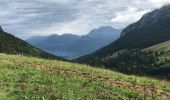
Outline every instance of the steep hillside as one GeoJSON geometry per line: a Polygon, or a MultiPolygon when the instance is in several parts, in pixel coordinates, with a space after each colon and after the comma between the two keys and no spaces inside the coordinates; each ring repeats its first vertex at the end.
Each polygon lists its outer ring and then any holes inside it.
{"type": "Polygon", "coordinates": [[[170,50],[170,39],[169,41],[163,42],[149,47],[143,50],[149,50],[158,51],[162,51],[162,50],[166,52],[169,52],[170,50]]]}
{"type": "Polygon", "coordinates": [[[167,42],[160,43],[153,46],[147,48],[142,51],[149,51],[158,52],[162,52],[163,53],[160,57],[168,60],[169,58],[170,60],[170,41],[165,41],[167,42]]]}
{"type": "Polygon", "coordinates": [[[170,40],[170,27],[169,29],[170,23],[170,5],[166,5],[168,6],[165,6],[160,9],[155,10],[152,12],[146,14],[137,22],[130,25],[126,28],[123,30],[121,38],[109,45],[88,56],[81,58],[87,58],[87,59],[91,58],[100,57],[104,57],[117,51],[124,49],[142,49],[153,45],[159,43],[169,40],[170,40]]]}
{"type": "MultiPolygon", "coordinates": [[[[170,5],[166,5],[168,6],[165,6],[160,9],[155,10],[152,12],[146,14],[137,22],[128,26],[128,27],[123,30],[121,38],[109,45],[101,49],[96,52],[86,56],[76,59],[80,62],[87,63],[95,65],[103,65],[107,67],[108,68],[115,69],[119,69],[117,70],[130,73],[145,74],[149,75],[156,74],[158,75],[164,73],[169,67],[165,69],[161,69],[157,68],[159,67],[169,62],[170,61],[162,62],[163,61],[159,59],[160,54],[161,55],[166,52],[159,51],[157,52],[150,50],[152,51],[143,51],[141,50],[157,44],[160,43],[170,40],[170,27],[169,29],[170,23],[170,5]],[[161,70],[160,74],[159,72],[161,70]]],[[[167,77],[169,74],[169,72],[165,72],[167,77]]]]}
{"type": "Polygon", "coordinates": [[[170,96],[170,81],[160,80],[144,77],[139,77],[130,75],[126,75],[111,71],[97,68],[93,68],[89,66],[59,61],[53,60],[47,60],[30,57],[19,56],[13,55],[0,54],[0,99],[3,100],[42,100],[73,100],[78,100],[76,99],[85,100],[128,100],[155,100],[153,99],[160,100],[168,100],[170,96]]]}
{"type": "Polygon", "coordinates": [[[120,34],[122,30],[116,29],[114,29],[110,26],[104,26],[97,29],[92,30],[89,34],[81,36],[74,35],[70,34],[57,35],[53,35],[47,36],[45,40],[43,40],[44,38],[43,36],[42,39],[37,38],[38,37],[34,37],[28,40],[27,41],[32,44],[41,49],[47,51],[56,55],[64,57],[70,59],[82,56],[93,52],[105,46],[114,41],[120,37],[120,34]],[[41,41],[37,42],[38,39],[41,41]]]}
{"type": "Polygon", "coordinates": [[[40,50],[41,49],[38,49],[34,47],[22,40],[21,40],[18,38],[10,34],[3,31],[1,27],[0,30],[0,52],[2,53],[17,54],[29,56],[32,56],[46,58],[56,58],[61,59],[53,55],[40,50]]]}

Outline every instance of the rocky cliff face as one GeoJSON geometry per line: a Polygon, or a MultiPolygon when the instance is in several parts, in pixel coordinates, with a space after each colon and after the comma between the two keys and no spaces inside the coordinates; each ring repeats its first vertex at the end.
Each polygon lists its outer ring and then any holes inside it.
{"type": "Polygon", "coordinates": [[[125,28],[121,34],[121,37],[117,40],[109,45],[89,55],[81,57],[79,61],[86,62],[90,63],[91,62],[99,61],[100,59],[102,62],[103,57],[107,59],[108,57],[116,52],[121,51],[125,49],[132,50],[132,49],[136,49],[140,50],[163,42],[168,41],[170,40],[170,5],[167,5],[159,9],[157,9],[151,12],[146,14],[137,22],[130,25],[126,28],[125,28]]]}
{"type": "Polygon", "coordinates": [[[157,9],[144,15],[144,16],[141,18],[142,19],[137,22],[130,25],[125,29],[123,31],[121,34],[121,36],[123,36],[132,31],[133,30],[142,29],[140,28],[145,28],[146,26],[149,27],[147,26],[152,26],[157,23],[161,21],[159,20],[166,19],[170,19],[170,5],[167,5],[161,8],[162,9],[157,9]]]}

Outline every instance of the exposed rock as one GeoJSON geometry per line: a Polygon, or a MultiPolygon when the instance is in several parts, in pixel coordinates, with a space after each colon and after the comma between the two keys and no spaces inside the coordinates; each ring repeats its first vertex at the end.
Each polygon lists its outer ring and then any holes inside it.
{"type": "Polygon", "coordinates": [[[142,19],[140,20],[136,23],[130,25],[125,29],[124,30],[121,34],[121,36],[123,36],[130,32],[131,30],[138,29],[142,28],[146,26],[151,26],[157,23],[158,22],[160,21],[158,20],[169,18],[170,16],[170,5],[166,5],[166,6],[161,7],[163,8],[157,9],[142,16],[144,17],[140,18],[142,19]]]}

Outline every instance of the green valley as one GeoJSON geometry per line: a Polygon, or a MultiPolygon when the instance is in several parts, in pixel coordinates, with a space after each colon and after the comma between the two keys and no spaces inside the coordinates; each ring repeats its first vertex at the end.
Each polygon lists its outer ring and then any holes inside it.
{"type": "Polygon", "coordinates": [[[0,0],[0,8],[1,12],[0,17],[0,94],[0,100],[170,100],[170,1],[166,0],[13,0],[9,2],[8,0],[0,0]]]}

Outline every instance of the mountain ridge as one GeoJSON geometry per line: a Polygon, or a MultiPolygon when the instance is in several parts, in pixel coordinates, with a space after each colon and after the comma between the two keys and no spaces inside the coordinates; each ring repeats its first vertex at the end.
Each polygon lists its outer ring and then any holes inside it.
{"type": "Polygon", "coordinates": [[[119,39],[103,48],[91,54],[83,56],[79,58],[75,59],[75,61],[82,63],[87,63],[93,65],[97,65],[104,66],[107,68],[112,69],[131,74],[150,75],[157,75],[165,73],[164,74],[163,76],[167,76],[168,78],[168,74],[165,70],[169,70],[169,67],[161,67],[165,64],[169,64],[170,59],[168,59],[162,55],[166,55],[170,52],[158,51],[151,50],[145,51],[143,51],[143,49],[165,42],[169,40],[170,40],[170,27],[169,29],[170,23],[170,4],[159,9],[155,10],[152,12],[145,14],[139,21],[128,26],[122,31],[122,35],[119,39]],[[156,16],[155,15],[159,14],[159,16],[154,17],[156,16]],[[147,22],[153,22],[151,23],[147,24],[149,23],[147,22]]]}
{"type": "MultiPolygon", "coordinates": [[[[53,53],[57,55],[61,55],[63,58],[63,56],[67,58],[72,58],[79,57],[86,54],[91,53],[97,50],[106,45],[107,45],[113,41],[114,41],[120,37],[120,35],[121,29],[115,29],[110,26],[105,26],[98,28],[91,31],[86,35],[84,35],[80,36],[71,34],[55,35],[55,34],[48,36],[45,40],[40,42],[41,43],[34,44],[30,42],[30,43],[39,48],[49,52],[53,53]]],[[[27,41],[29,42],[28,39],[27,41]]]]}
{"type": "MultiPolygon", "coordinates": [[[[94,56],[96,52],[96,55],[103,55],[102,52],[104,51],[109,53],[110,55],[114,50],[114,52],[118,51],[122,49],[141,48],[139,49],[145,48],[152,45],[169,40],[170,39],[170,35],[165,31],[170,32],[169,26],[170,22],[170,18],[168,16],[167,20],[161,19],[163,21],[155,25],[149,25],[149,28],[144,27],[148,24],[146,22],[143,28],[138,29],[134,29],[138,26],[140,26],[140,24],[138,24],[141,20],[128,26],[122,31],[121,36],[118,40],[103,48],[94,53],[93,52],[94,56]],[[166,38],[162,40],[161,40],[153,41],[156,40],[155,38],[166,38]],[[160,29],[165,29],[167,30],[160,31],[160,29]],[[152,33],[155,33],[153,32],[158,33],[157,35],[152,33]],[[164,33],[163,34],[163,35],[160,34],[164,33]],[[151,33],[153,34],[148,34],[151,33]],[[158,37],[161,36],[163,37],[158,37]],[[128,33],[128,37],[127,35],[128,33]],[[154,37],[154,40],[153,39],[154,37]],[[127,42],[124,42],[125,41],[127,42]]],[[[154,12],[159,11],[161,11],[166,8],[170,9],[170,5],[168,5],[156,10],[155,10],[144,15],[145,16],[140,19],[145,20],[142,18],[146,18],[146,15],[148,16],[154,12]]],[[[170,14],[170,13],[168,9],[168,14],[170,14]]]]}

